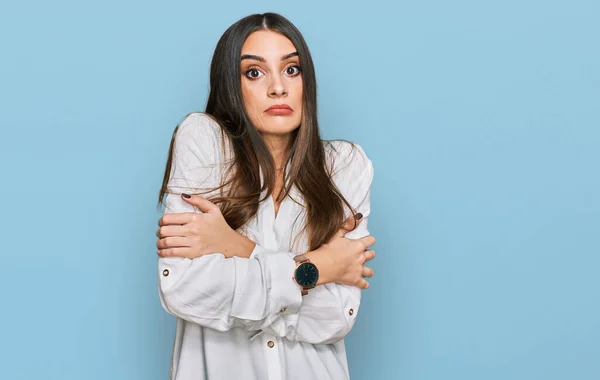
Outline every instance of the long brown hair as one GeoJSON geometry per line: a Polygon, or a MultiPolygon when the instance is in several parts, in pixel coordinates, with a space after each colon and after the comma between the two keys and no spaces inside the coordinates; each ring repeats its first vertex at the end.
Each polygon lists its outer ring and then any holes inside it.
{"type": "MultiPolygon", "coordinates": [[[[210,67],[210,91],[205,112],[219,123],[226,136],[230,139],[235,161],[222,180],[219,195],[209,199],[214,203],[218,204],[229,226],[236,230],[242,227],[257,214],[259,203],[272,194],[275,186],[275,163],[260,134],[249,118],[242,99],[240,64],[242,46],[248,36],[258,30],[271,30],[286,36],[294,45],[299,55],[303,84],[303,103],[301,126],[293,131],[288,149],[288,159],[284,170],[287,174],[283,187],[276,198],[278,202],[285,199],[294,183],[304,199],[306,216],[304,229],[308,228],[309,249],[313,250],[328,242],[344,221],[344,204],[354,213],[353,209],[337,188],[332,180],[331,168],[327,168],[325,146],[326,142],[321,140],[317,118],[317,90],[315,73],[311,55],[304,39],[298,29],[286,18],[276,13],[253,14],[239,20],[228,28],[217,43],[210,67]],[[260,194],[266,190],[266,197],[260,200],[260,194]],[[264,180],[261,185],[260,172],[261,168],[264,180]]],[[[159,197],[159,204],[163,202],[170,176],[174,143],[178,125],[174,132],[169,149],[168,158],[159,197]]]]}

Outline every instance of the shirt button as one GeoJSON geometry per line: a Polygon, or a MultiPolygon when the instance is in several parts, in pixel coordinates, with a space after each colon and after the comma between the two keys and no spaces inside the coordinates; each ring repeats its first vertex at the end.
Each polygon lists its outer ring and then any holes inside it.
{"type": "Polygon", "coordinates": [[[354,314],[354,310],[352,309],[349,310],[349,315],[353,315],[354,314]]]}
{"type": "Polygon", "coordinates": [[[284,307],[280,309],[281,314],[282,313],[286,311],[287,309],[287,307],[284,307]]]}
{"type": "Polygon", "coordinates": [[[275,344],[274,343],[273,341],[269,341],[267,344],[269,348],[273,348],[275,344]]]}
{"type": "Polygon", "coordinates": [[[167,276],[169,275],[169,271],[168,269],[164,269],[163,272],[163,276],[167,276]]]}

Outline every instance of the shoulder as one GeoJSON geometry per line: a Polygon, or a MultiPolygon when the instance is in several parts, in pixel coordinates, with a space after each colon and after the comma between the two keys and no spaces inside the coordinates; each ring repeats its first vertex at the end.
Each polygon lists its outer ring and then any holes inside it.
{"type": "Polygon", "coordinates": [[[333,182],[337,188],[348,202],[353,207],[365,215],[370,214],[365,202],[368,199],[374,174],[374,170],[372,162],[362,147],[358,144],[340,140],[334,140],[332,141],[324,141],[324,145],[328,169],[333,182]]]}
{"type": "Polygon", "coordinates": [[[374,170],[372,162],[363,148],[359,144],[343,140],[330,140],[328,141],[323,141],[327,164],[334,182],[343,181],[346,179],[354,181],[362,179],[369,180],[373,177],[374,170]]]}
{"type": "Polygon", "coordinates": [[[221,133],[221,127],[213,117],[203,112],[192,112],[185,116],[183,120],[177,125],[177,137],[182,137],[192,139],[201,139],[205,141],[207,138],[211,141],[218,139],[221,133]]]}
{"type": "Polygon", "coordinates": [[[211,116],[202,112],[193,112],[186,115],[182,121],[176,127],[174,138],[174,149],[177,151],[187,151],[206,158],[216,158],[220,156],[223,150],[223,141],[224,136],[220,124],[211,116]]]}
{"type": "Polygon", "coordinates": [[[200,192],[210,197],[217,192],[222,172],[223,162],[220,155],[222,151],[221,146],[221,127],[211,116],[198,112],[194,112],[187,115],[175,128],[171,146],[172,152],[168,189],[173,192],[200,192]]]}

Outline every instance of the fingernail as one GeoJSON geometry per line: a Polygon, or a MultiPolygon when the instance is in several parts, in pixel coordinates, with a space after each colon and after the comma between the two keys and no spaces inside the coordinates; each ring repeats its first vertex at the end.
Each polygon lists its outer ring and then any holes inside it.
{"type": "Polygon", "coordinates": [[[355,218],[356,220],[360,220],[363,216],[362,213],[357,213],[356,215],[355,213],[355,218]]]}
{"type": "Polygon", "coordinates": [[[188,195],[190,194],[182,193],[182,196],[186,198],[190,198],[192,196],[188,195]]]}

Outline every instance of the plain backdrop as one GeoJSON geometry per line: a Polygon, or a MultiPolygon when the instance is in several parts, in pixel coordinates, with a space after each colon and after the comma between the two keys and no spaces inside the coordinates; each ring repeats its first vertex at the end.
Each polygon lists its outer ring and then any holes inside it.
{"type": "Polygon", "coordinates": [[[346,341],[352,379],[463,380],[497,379],[592,380],[600,379],[600,176],[600,30],[598,1],[325,1],[321,2],[229,1],[3,1],[0,7],[0,168],[2,207],[0,262],[0,379],[115,380],[167,379],[175,320],[160,307],[157,292],[155,233],[160,212],[156,205],[171,133],[187,113],[203,110],[208,92],[209,63],[217,40],[229,25],[248,14],[275,11],[289,18],[304,34],[314,59],[318,78],[320,124],[324,138],[346,138],[362,145],[374,163],[371,230],[377,240],[372,287],[364,292],[358,321],[346,341]]]}

